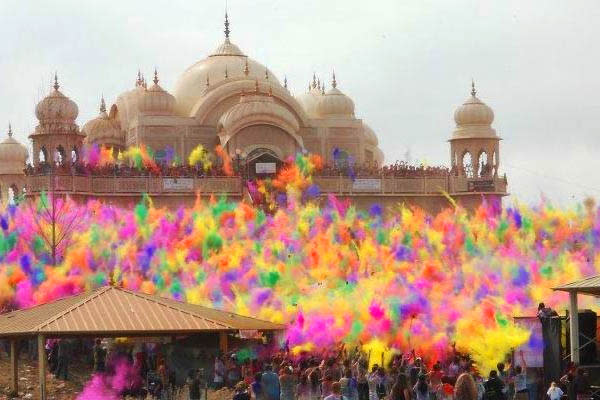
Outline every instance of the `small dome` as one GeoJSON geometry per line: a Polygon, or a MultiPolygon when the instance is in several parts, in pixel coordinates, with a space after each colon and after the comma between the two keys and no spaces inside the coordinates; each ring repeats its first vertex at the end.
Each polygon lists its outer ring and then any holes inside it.
{"type": "Polygon", "coordinates": [[[124,146],[125,139],[124,134],[121,130],[118,121],[110,118],[107,114],[104,99],[101,100],[100,113],[96,118],[89,121],[83,126],[82,131],[86,136],[85,140],[87,144],[93,144],[113,146],[124,146]]]}
{"type": "Polygon", "coordinates": [[[316,77],[313,76],[313,81],[312,85],[309,85],[309,91],[305,93],[299,95],[295,97],[309,117],[313,118],[317,118],[318,114],[317,109],[319,101],[322,96],[321,90],[317,88],[316,77]]]}
{"type": "Polygon", "coordinates": [[[453,133],[453,138],[498,138],[496,132],[491,126],[494,119],[494,111],[477,97],[475,87],[473,82],[470,96],[462,105],[455,110],[454,117],[456,124],[456,128],[453,133]]]}
{"type": "Polygon", "coordinates": [[[9,124],[8,138],[1,142],[0,143],[0,174],[8,175],[9,174],[23,174],[23,170],[28,156],[28,152],[25,146],[12,137],[12,130],[9,124]]]}
{"type": "Polygon", "coordinates": [[[325,95],[320,98],[317,107],[317,112],[321,117],[330,118],[354,118],[354,110],[355,106],[353,101],[347,96],[337,89],[337,84],[334,73],[332,84],[332,89],[328,91],[325,95]]]}
{"type": "Polygon", "coordinates": [[[494,114],[492,109],[476,97],[476,92],[473,83],[472,85],[471,96],[464,102],[462,106],[458,107],[454,114],[454,118],[457,126],[474,125],[491,125],[494,119],[494,114]]]}
{"type": "Polygon", "coordinates": [[[35,110],[37,119],[42,123],[59,121],[73,123],[78,115],[78,108],[75,102],[70,99],[58,90],[59,88],[56,75],[55,76],[54,90],[51,93],[38,103],[35,110]]]}
{"type": "Polygon", "coordinates": [[[174,97],[158,85],[158,78],[155,70],[154,85],[142,93],[138,101],[138,110],[144,114],[155,115],[172,115],[176,101],[174,97]]]}
{"type": "Polygon", "coordinates": [[[378,145],[378,139],[375,133],[371,127],[365,123],[363,121],[363,134],[366,142],[371,145],[376,146],[378,145]]]}

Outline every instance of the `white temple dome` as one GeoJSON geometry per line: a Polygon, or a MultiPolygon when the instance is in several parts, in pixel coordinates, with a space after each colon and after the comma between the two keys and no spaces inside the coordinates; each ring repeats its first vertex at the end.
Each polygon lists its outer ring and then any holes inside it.
{"type": "Polygon", "coordinates": [[[494,111],[477,97],[474,83],[472,83],[472,88],[470,97],[459,107],[455,110],[454,117],[456,124],[456,128],[453,133],[453,138],[475,138],[479,137],[486,138],[497,138],[496,132],[491,126],[494,119],[494,111]]]}
{"type": "Polygon", "coordinates": [[[354,118],[354,111],[355,107],[354,102],[337,88],[337,83],[335,79],[335,73],[333,76],[332,88],[320,98],[317,107],[317,114],[326,118],[354,118]]]}
{"type": "Polygon", "coordinates": [[[9,124],[8,138],[0,142],[0,174],[16,174],[21,175],[25,166],[26,161],[28,157],[28,152],[26,147],[12,137],[12,130],[9,124]]]}
{"type": "Polygon", "coordinates": [[[313,75],[313,80],[312,87],[310,84],[308,92],[303,93],[294,97],[297,100],[309,117],[314,118],[318,118],[318,103],[322,96],[321,90],[317,88],[316,79],[313,75]]]}
{"type": "Polygon", "coordinates": [[[264,81],[274,85],[282,86],[272,72],[263,65],[247,56],[234,44],[229,40],[229,23],[226,15],[225,28],[225,41],[215,49],[213,53],[206,58],[197,62],[188,68],[179,78],[175,86],[174,95],[176,99],[176,112],[183,116],[189,116],[199,99],[206,94],[211,87],[229,79],[243,79],[264,81]]]}
{"type": "Polygon", "coordinates": [[[492,109],[476,97],[476,92],[473,84],[471,95],[461,106],[457,108],[454,114],[454,118],[457,126],[474,125],[491,125],[494,119],[494,114],[492,109]]]}
{"type": "Polygon", "coordinates": [[[162,87],[158,85],[158,78],[155,70],[154,85],[143,92],[138,100],[138,110],[143,113],[151,115],[172,115],[176,101],[174,96],[167,92],[162,87]]]}
{"type": "Polygon", "coordinates": [[[76,103],[59,91],[59,87],[56,75],[55,77],[54,90],[37,104],[35,112],[37,119],[41,122],[52,122],[56,121],[73,123],[78,115],[78,108],[76,103]]]}
{"type": "Polygon", "coordinates": [[[124,146],[125,139],[124,134],[121,130],[118,121],[110,118],[106,111],[104,99],[102,99],[100,109],[100,114],[95,118],[89,121],[83,126],[82,131],[86,136],[85,143],[92,144],[115,146],[124,146]]]}
{"type": "Polygon", "coordinates": [[[378,145],[378,139],[375,133],[371,127],[365,123],[363,121],[363,134],[366,142],[371,145],[376,146],[378,145]]]}

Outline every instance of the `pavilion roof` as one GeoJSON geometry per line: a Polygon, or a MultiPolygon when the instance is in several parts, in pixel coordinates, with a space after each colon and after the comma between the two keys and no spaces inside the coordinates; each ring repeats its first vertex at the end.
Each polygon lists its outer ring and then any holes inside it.
{"type": "Polygon", "coordinates": [[[113,286],[107,286],[95,290],[57,300],[52,302],[0,315],[0,337],[44,334],[48,336],[153,336],[208,332],[234,332],[242,330],[273,331],[283,330],[286,326],[205,307],[177,301],[158,296],[139,293],[113,286]]]}
{"type": "Polygon", "coordinates": [[[554,290],[570,292],[576,292],[600,297],[600,275],[588,277],[583,279],[552,288],[554,290]]]}

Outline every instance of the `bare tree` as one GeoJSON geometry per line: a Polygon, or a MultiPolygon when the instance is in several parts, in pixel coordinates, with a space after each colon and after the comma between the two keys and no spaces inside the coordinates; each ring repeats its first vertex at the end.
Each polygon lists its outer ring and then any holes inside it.
{"type": "Polygon", "coordinates": [[[55,165],[50,164],[50,186],[48,194],[42,192],[37,203],[33,201],[29,201],[29,206],[34,218],[38,234],[45,243],[51,254],[52,266],[57,264],[59,254],[67,247],[72,234],[81,222],[82,208],[78,207],[66,196],[56,196],[56,182],[55,165]]]}

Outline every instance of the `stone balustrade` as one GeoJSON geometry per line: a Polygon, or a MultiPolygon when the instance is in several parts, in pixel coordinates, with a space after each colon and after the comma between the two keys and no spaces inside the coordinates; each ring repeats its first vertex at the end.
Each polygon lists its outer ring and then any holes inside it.
{"type": "MultiPolygon", "coordinates": [[[[109,195],[113,193],[118,194],[137,194],[146,193],[151,195],[172,194],[196,194],[194,193],[240,195],[243,191],[243,180],[239,177],[213,177],[191,178],[159,177],[112,177],[61,175],[55,175],[55,191],[70,193],[109,195]]],[[[346,177],[314,177],[313,182],[318,185],[322,193],[351,194],[359,195],[364,194],[392,195],[397,194],[438,194],[442,192],[451,193],[506,193],[506,182],[501,178],[471,178],[451,176],[445,177],[397,178],[358,178],[353,181],[346,177]]],[[[26,176],[26,189],[29,194],[51,190],[51,175],[46,175],[26,176]]]]}

